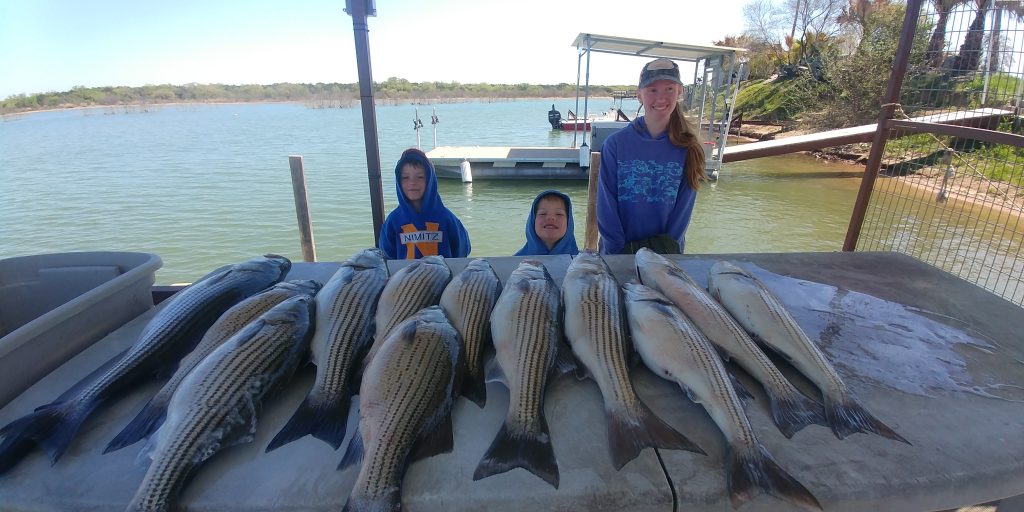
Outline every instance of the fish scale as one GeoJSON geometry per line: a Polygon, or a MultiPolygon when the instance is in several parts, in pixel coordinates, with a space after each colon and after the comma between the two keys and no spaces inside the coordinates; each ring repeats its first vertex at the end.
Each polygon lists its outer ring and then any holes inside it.
{"type": "Polygon", "coordinates": [[[656,416],[637,396],[629,378],[626,362],[627,341],[625,335],[626,326],[619,287],[608,267],[596,252],[586,250],[579,253],[570,265],[563,283],[562,292],[565,309],[565,333],[575,354],[597,383],[603,397],[608,427],[608,442],[613,465],[618,469],[637,456],[644,447],[657,447],[669,449],[682,449],[703,453],[695,444],[656,416]]]}
{"type": "Polygon", "coordinates": [[[636,254],[636,268],[644,284],[663,294],[689,318],[709,339],[712,343],[727,353],[729,358],[742,367],[764,386],[768,398],[773,421],[782,433],[788,438],[809,424],[826,424],[823,407],[816,401],[802,394],[784,377],[775,365],[731,315],[707,292],[673,261],[643,247],[636,254]]]}
{"type": "Polygon", "coordinates": [[[313,295],[321,286],[314,281],[289,281],[278,283],[272,287],[242,301],[228,309],[206,333],[194,349],[183,358],[178,368],[172,376],[135,417],[105,448],[104,454],[135,443],[155,431],[164,420],[167,406],[174,392],[190,371],[196,367],[200,362],[239,330],[268,310],[287,299],[300,294],[313,295]]]}
{"type": "Polygon", "coordinates": [[[316,298],[316,327],[311,344],[312,360],[316,367],[316,374],[313,385],[287,423],[266,447],[269,451],[307,435],[320,439],[337,449],[345,438],[353,388],[353,378],[358,362],[370,343],[377,304],[388,278],[385,256],[379,249],[371,248],[360,251],[345,261],[327,282],[316,298]]]}
{"type": "Polygon", "coordinates": [[[691,400],[702,405],[724,436],[727,444],[727,486],[733,507],[738,507],[752,498],[756,487],[806,510],[820,510],[820,504],[808,490],[780,467],[760,443],[744,411],[723,364],[709,339],[665,296],[645,285],[628,283],[624,286],[629,322],[637,350],[645,364],[656,374],[663,378],[674,382],[684,389],[691,400]]]}
{"type": "Polygon", "coordinates": [[[560,297],[557,286],[541,262],[527,259],[522,261],[510,276],[492,312],[491,332],[495,348],[494,362],[502,380],[509,389],[509,401],[505,420],[474,473],[474,481],[517,468],[524,468],[557,488],[559,484],[558,469],[543,409],[545,389],[549,379],[573,368],[572,362],[559,361],[566,352],[561,341],[560,297]]]}
{"type": "Polygon", "coordinates": [[[67,398],[61,397],[0,429],[5,439],[0,448],[0,475],[10,469],[29,451],[24,448],[26,443],[34,443],[42,447],[54,463],[59,459],[78,432],[82,424],[108,396],[153,376],[159,368],[176,363],[223,312],[243,299],[281,280],[291,267],[291,262],[285,257],[268,255],[215,271],[173,296],[144,328],[138,340],[107,370],[67,398]]]}
{"type": "Polygon", "coordinates": [[[465,269],[453,278],[444,289],[439,302],[452,324],[459,332],[463,339],[467,366],[466,378],[463,383],[462,394],[482,408],[486,403],[486,390],[481,359],[484,345],[488,337],[490,317],[502,287],[498,277],[486,259],[475,259],[468,264],[465,269]]]}
{"type": "Polygon", "coordinates": [[[376,354],[365,369],[361,386],[359,432],[354,436],[339,467],[343,468],[361,458],[363,462],[344,510],[398,510],[401,506],[401,481],[404,469],[416,457],[451,450],[451,406],[459,386],[463,362],[459,335],[439,306],[431,306],[421,310],[401,324],[381,343],[376,354]],[[431,438],[442,431],[447,437],[431,438]],[[367,449],[365,457],[361,454],[365,445],[367,449]]]}
{"type": "Polygon", "coordinates": [[[379,299],[375,319],[376,329],[371,355],[396,326],[423,308],[438,303],[445,286],[451,278],[451,271],[440,256],[429,256],[415,261],[397,272],[389,279],[379,299]]]}
{"type": "Polygon", "coordinates": [[[259,404],[264,395],[293,373],[308,348],[312,310],[312,295],[306,294],[288,299],[275,307],[234,335],[199,364],[182,382],[169,403],[167,420],[151,442],[153,461],[127,510],[160,511],[171,510],[187,475],[197,466],[222,448],[251,440],[259,404]]]}
{"type": "Polygon", "coordinates": [[[887,438],[910,444],[907,440],[876,418],[860,404],[821,350],[807,335],[777,297],[748,272],[729,262],[720,261],[711,266],[709,278],[709,290],[746,330],[754,334],[767,345],[790,360],[793,365],[816,385],[822,393],[826,418],[835,436],[840,439],[857,432],[871,432],[887,438]]]}

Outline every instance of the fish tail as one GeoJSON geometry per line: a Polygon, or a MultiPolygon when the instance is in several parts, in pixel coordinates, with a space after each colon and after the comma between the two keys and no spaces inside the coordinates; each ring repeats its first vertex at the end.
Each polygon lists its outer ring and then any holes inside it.
{"type": "Polygon", "coordinates": [[[102,453],[108,453],[131,445],[148,436],[159,428],[165,419],[167,403],[154,397],[139,412],[131,422],[120,431],[107,445],[102,453]]]}
{"type": "Polygon", "coordinates": [[[18,437],[7,437],[0,445],[0,475],[4,474],[11,469],[25,456],[30,452],[35,443],[31,440],[18,437]]]}
{"type": "Polygon", "coordinates": [[[703,454],[707,454],[693,442],[660,419],[643,402],[638,400],[638,406],[633,413],[625,409],[607,412],[609,443],[613,464],[616,470],[620,470],[625,464],[637,457],[642,449],[649,447],[669,449],[681,449],[703,454]]]}
{"type": "Polygon", "coordinates": [[[350,466],[361,463],[364,453],[364,448],[361,435],[357,426],[350,440],[345,453],[337,469],[342,470],[350,466]]]}
{"type": "Polygon", "coordinates": [[[342,393],[327,401],[315,400],[314,396],[308,395],[301,404],[288,422],[271,441],[266,450],[268,452],[305,436],[310,435],[327,443],[337,450],[345,438],[351,400],[351,396],[346,393],[342,393]]]}
{"type": "Polygon", "coordinates": [[[389,489],[385,495],[379,497],[357,496],[351,496],[342,510],[342,512],[399,512],[401,509],[401,503],[400,488],[396,487],[392,489],[389,489]]]}
{"type": "Polygon", "coordinates": [[[462,395],[476,404],[479,408],[484,408],[486,404],[486,384],[482,377],[475,377],[468,375],[463,379],[462,395]]]}
{"type": "Polygon", "coordinates": [[[12,468],[30,450],[26,450],[24,443],[28,441],[36,442],[48,455],[52,465],[56,463],[65,451],[79,430],[81,425],[98,403],[92,400],[83,405],[76,401],[69,401],[46,406],[12,422],[0,430],[0,435],[5,436],[5,441],[0,447],[0,468],[12,468]]]}
{"type": "Polygon", "coordinates": [[[767,391],[772,419],[779,430],[786,438],[790,438],[805,427],[812,424],[828,426],[823,405],[797,391],[794,391],[783,396],[767,391]]]}
{"type": "Polygon", "coordinates": [[[731,450],[729,467],[727,476],[730,498],[733,508],[738,508],[753,497],[757,489],[779,498],[808,511],[822,511],[821,505],[809,490],[780,467],[764,448],[759,443],[755,450],[731,450]]]}
{"type": "Polygon", "coordinates": [[[825,414],[834,434],[839,440],[858,432],[868,432],[911,445],[908,441],[871,414],[851,396],[845,394],[840,401],[829,397],[825,396],[825,414]]]}
{"type": "Polygon", "coordinates": [[[556,459],[554,454],[546,421],[542,416],[540,420],[540,427],[538,431],[526,432],[510,430],[507,423],[503,425],[474,472],[473,479],[475,481],[516,468],[523,468],[544,480],[557,489],[559,485],[559,473],[556,459]]]}

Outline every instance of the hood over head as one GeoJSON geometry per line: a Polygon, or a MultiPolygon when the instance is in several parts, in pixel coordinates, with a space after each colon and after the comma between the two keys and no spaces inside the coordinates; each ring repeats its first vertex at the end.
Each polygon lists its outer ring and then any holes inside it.
{"type": "Polygon", "coordinates": [[[426,170],[426,186],[422,201],[422,205],[419,215],[428,215],[445,208],[438,192],[437,180],[434,168],[429,159],[422,150],[415,148],[409,148],[403,152],[395,168],[396,190],[400,208],[405,209],[409,215],[417,215],[416,210],[406,198],[401,187],[401,175],[402,167],[407,163],[417,163],[426,170]]]}
{"type": "Polygon", "coordinates": [[[532,203],[525,227],[526,243],[516,254],[517,256],[528,255],[546,255],[565,254],[574,255],[579,252],[574,233],[574,224],[572,210],[572,204],[569,196],[559,191],[549,189],[539,193],[532,203]],[[548,196],[560,197],[566,204],[567,224],[565,235],[549,250],[542,240],[537,236],[534,226],[536,218],[536,211],[539,201],[548,196]]]}

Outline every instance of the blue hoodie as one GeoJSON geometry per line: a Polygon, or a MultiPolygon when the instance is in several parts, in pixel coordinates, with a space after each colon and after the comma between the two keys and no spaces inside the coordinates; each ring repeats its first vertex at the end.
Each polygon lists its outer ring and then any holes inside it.
{"type": "Polygon", "coordinates": [[[518,256],[531,255],[547,255],[564,254],[575,255],[579,252],[574,235],[574,226],[571,201],[567,195],[557,190],[545,190],[537,195],[531,207],[526,224],[526,244],[514,255],[518,256]],[[566,203],[567,227],[565,235],[549,250],[541,239],[536,234],[535,225],[537,206],[540,200],[546,196],[555,196],[560,198],[566,203]]]}
{"type": "Polygon", "coordinates": [[[691,217],[696,198],[696,191],[690,187],[685,170],[687,149],[674,146],[669,140],[667,132],[656,138],[650,136],[642,116],[627,126],[613,133],[605,140],[601,149],[601,163],[597,203],[601,254],[620,254],[626,243],[643,239],[660,234],[667,234],[677,241],[682,252],[685,242],[685,233],[691,217]]]}
{"type": "Polygon", "coordinates": [[[434,168],[424,153],[417,149],[407,149],[402,155],[395,168],[397,194],[399,206],[388,215],[381,229],[379,245],[389,259],[417,259],[431,255],[462,258],[469,255],[471,248],[469,237],[465,227],[453,213],[445,207],[437,190],[437,181],[434,168]],[[417,212],[413,206],[406,198],[401,188],[401,172],[403,165],[411,162],[419,163],[426,171],[426,187],[423,197],[421,210],[417,212]]]}

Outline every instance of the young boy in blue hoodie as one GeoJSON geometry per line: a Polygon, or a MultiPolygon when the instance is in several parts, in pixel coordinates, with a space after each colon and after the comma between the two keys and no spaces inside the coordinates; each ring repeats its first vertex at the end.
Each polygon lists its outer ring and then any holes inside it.
{"type": "Polygon", "coordinates": [[[526,224],[526,244],[514,255],[518,256],[531,255],[545,255],[564,254],[575,255],[579,252],[574,235],[574,227],[570,198],[565,194],[556,190],[545,190],[537,195],[532,205],[526,224]]]}
{"type": "Polygon", "coordinates": [[[469,237],[465,227],[453,213],[445,207],[437,190],[437,181],[433,167],[425,153],[418,149],[411,148],[403,152],[395,168],[397,194],[399,206],[388,215],[381,229],[379,245],[389,259],[417,259],[432,255],[461,258],[469,255],[471,248],[469,237]]]}

